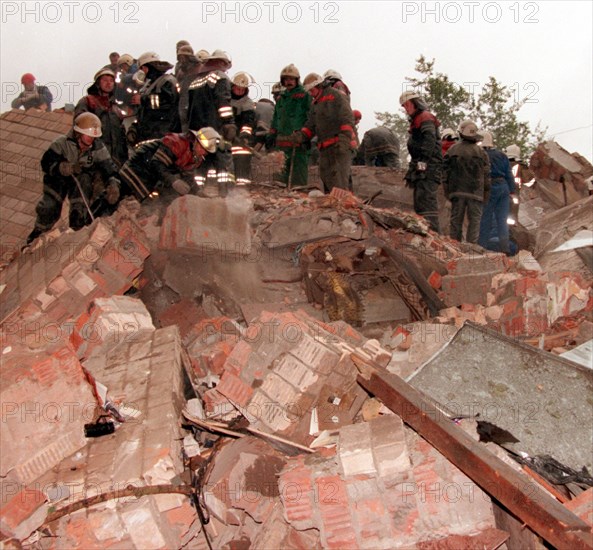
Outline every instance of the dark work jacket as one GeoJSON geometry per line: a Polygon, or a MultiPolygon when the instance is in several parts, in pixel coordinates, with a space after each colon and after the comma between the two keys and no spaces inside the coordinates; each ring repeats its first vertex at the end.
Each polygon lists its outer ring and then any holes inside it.
{"type": "Polygon", "coordinates": [[[25,91],[21,92],[11,103],[11,107],[17,109],[22,106],[26,110],[32,108],[38,108],[43,104],[47,104],[47,112],[51,112],[51,104],[53,100],[53,97],[48,87],[40,85],[35,85],[35,90],[31,92],[25,91]],[[21,105],[17,104],[18,100],[24,98],[25,102],[21,105]]]}
{"type": "Polygon", "coordinates": [[[448,198],[464,197],[483,202],[490,188],[490,163],[486,152],[477,143],[463,139],[448,150],[445,156],[445,193],[448,198]]]}
{"type": "Polygon", "coordinates": [[[231,104],[231,82],[227,74],[220,70],[212,70],[212,71],[200,74],[188,87],[189,99],[188,113],[189,129],[196,130],[209,126],[221,133],[222,126],[228,124],[234,124],[233,110],[231,104]]]}
{"type": "Polygon", "coordinates": [[[516,192],[515,182],[509,159],[503,152],[494,148],[484,148],[489,158],[490,164],[490,175],[492,184],[501,184],[504,182],[508,187],[511,194],[516,192]]]}
{"type": "Polygon", "coordinates": [[[412,181],[418,178],[429,179],[440,184],[440,180],[442,169],[442,153],[439,127],[440,123],[436,117],[428,111],[424,110],[418,110],[411,118],[407,147],[411,158],[408,174],[412,181]],[[418,161],[427,163],[427,170],[423,173],[416,171],[418,161]]]}
{"type": "Polygon", "coordinates": [[[251,143],[254,132],[256,114],[255,112],[256,106],[252,99],[247,94],[238,98],[231,95],[231,105],[232,105],[235,122],[237,126],[239,136],[246,139],[251,143]]]}

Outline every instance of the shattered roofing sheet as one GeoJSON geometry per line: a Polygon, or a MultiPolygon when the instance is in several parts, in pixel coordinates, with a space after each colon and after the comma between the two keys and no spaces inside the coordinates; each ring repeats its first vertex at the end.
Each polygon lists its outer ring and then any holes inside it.
{"type": "Polygon", "coordinates": [[[454,416],[479,414],[478,420],[487,421],[511,433],[520,442],[504,445],[515,452],[523,451],[532,456],[547,454],[564,464],[578,470],[585,466],[591,471],[593,459],[593,371],[471,323],[466,323],[443,349],[410,378],[409,383],[442,405],[443,409],[454,416]]]}

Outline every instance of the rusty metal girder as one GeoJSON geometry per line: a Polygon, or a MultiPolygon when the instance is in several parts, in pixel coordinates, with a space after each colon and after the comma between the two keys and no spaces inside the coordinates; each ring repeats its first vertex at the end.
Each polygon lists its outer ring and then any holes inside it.
{"type": "Polygon", "coordinates": [[[433,405],[418,391],[397,376],[377,370],[377,366],[359,357],[352,357],[365,375],[358,375],[358,383],[372,394],[380,399],[406,423],[430,443],[486,492],[501,503],[541,537],[558,548],[583,549],[593,549],[593,537],[590,526],[543,490],[535,483],[527,480],[468,435],[433,405]]]}

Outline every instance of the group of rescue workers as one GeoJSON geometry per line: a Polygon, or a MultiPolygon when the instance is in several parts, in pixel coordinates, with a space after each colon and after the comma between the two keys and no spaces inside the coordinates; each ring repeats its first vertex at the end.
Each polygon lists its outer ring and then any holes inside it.
{"type": "MultiPolygon", "coordinates": [[[[162,195],[171,197],[189,194],[226,197],[230,187],[251,183],[251,159],[262,150],[283,152],[284,170],[273,179],[292,188],[307,188],[312,145],[318,159],[320,177],[326,193],[337,187],[352,191],[351,164],[399,168],[399,141],[393,132],[385,126],[370,129],[360,142],[356,129],[363,115],[350,107],[350,90],[335,70],[308,74],[301,83],[300,71],[292,63],[281,69],[279,81],[272,88],[273,101],[263,97],[256,104],[249,96],[249,88],[256,81],[246,72],[238,72],[231,78],[227,74],[233,64],[225,51],[195,51],[186,40],[176,45],[177,61],[175,67],[152,52],[143,53],[136,61],[130,54],[110,53],[110,63],[96,72],[92,84],[74,108],[74,126],[68,134],[55,139],[40,161],[44,176],[43,195],[36,208],[37,219],[26,244],[51,228],[59,218],[66,196],[70,203],[70,228],[79,229],[101,215],[113,213],[122,197],[133,196],[141,202],[162,195]]],[[[441,183],[451,204],[450,236],[461,241],[464,216],[469,218],[466,240],[492,249],[492,234],[499,250],[510,254],[507,220],[511,196],[517,191],[508,156],[494,148],[491,133],[480,132],[473,121],[462,121],[458,133],[448,128],[441,134],[439,122],[416,91],[403,92],[399,101],[410,120],[408,147],[410,161],[405,180],[413,190],[414,210],[425,218],[433,230],[440,232],[436,191],[441,183]]],[[[51,109],[51,94],[28,73],[21,78],[25,91],[13,101],[12,107],[51,109]]]]}

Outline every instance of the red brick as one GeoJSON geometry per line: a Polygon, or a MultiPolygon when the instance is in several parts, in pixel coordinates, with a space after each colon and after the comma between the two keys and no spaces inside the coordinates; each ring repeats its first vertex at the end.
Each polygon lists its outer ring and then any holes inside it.
{"type": "Polygon", "coordinates": [[[231,373],[226,371],[222,377],[220,382],[217,387],[217,390],[235,404],[241,407],[246,407],[252,396],[254,391],[249,385],[244,382],[238,377],[231,373]]]}
{"type": "Polygon", "coordinates": [[[429,277],[428,280],[429,284],[435,289],[437,290],[441,288],[442,284],[442,276],[437,272],[433,271],[429,277]]]}
{"type": "MultiPolygon", "coordinates": [[[[29,488],[24,488],[7,501],[9,497],[6,493],[2,495],[0,510],[0,524],[3,532],[7,532],[14,533],[14,531],[22,522],[26,520],[41,506],[46,502],[46,498],[44,494],[37,489],[29,488]]],[[[9,489],[12,484],[9,483],[5,486],[5,490],[9,489]]]]}

